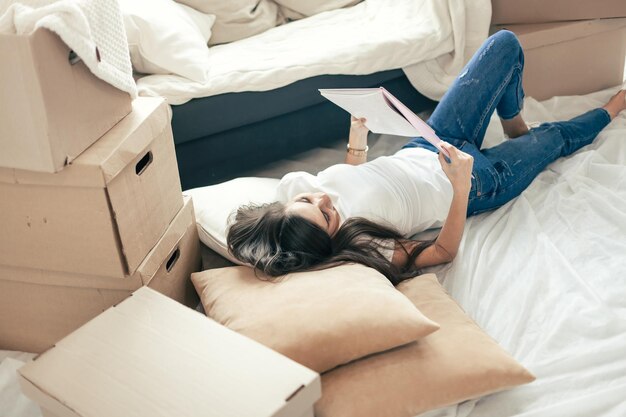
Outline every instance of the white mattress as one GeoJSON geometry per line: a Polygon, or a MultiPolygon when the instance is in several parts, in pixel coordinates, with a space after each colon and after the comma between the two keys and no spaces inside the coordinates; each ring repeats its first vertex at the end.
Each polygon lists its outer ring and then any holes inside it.
{"type": "Polygon", "coordinates": [[[324,74],[368,74],[388,69],[404,68],[414,86],[423,94],[434,99],[439,99],[454,77],[447,74],[458,74],[464,64],[487,36],[491,12],[491,0],[366,0],[353,7],[330,11],[274,28],[258,35],[228,44],[210,47],[210,66],[207,84],[202,84],[174,75],[151,75],[140,78],[137,83],[140,95],[158,95],[166,97],[170,104],[181,104],[193,98],[209,96],[230,92],[253,91],[264,91],[284,86],[301,79],[324,74]]]}
{"type": "MultiPolygon", "coordinates": [[[[532,384],[424,414],[429,417],[626,417],[626,244],[626,112],[601,132],[593,144],[549,166],[520,197],[497,210],[468,219],[459,254],[451,265],[430,269],[436,272],[450,293],[479,325],[538,378],[532,384]]],[[[604,103],[616,88],[584,96],[555,98],[541,103],[526,98],[523,114],[528,122],[567,119],[604,103]]],[[[16,383],[6,383],[6,375],[13,372],[4,362],[0,362],[0,407],[9,407],[27,400],[16,397],[16,383]]],[[[490,147],[501,139],[503,133],[495,117],[491,123],[485,145],[490,147]]],[[[27,406],[22,413],[12,413],[14,417],[34,416],[27,406]]],[[[0,361],[8,354],[0,351],[0,361]]]]}

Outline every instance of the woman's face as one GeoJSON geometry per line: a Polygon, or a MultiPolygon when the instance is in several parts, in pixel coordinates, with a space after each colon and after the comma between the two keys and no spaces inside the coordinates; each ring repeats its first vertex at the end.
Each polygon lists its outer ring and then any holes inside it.
{"type": "Polygon", "coordinates": [[[294,213],[305,219],[314,223],[324,230],[332,237],[336,233],[339,228],[341,220],[339,214],[333,205],[331,200],[327,194],[319,192],[317,193],[305,193],[299,194],[292,199],[287,205],[286,211],[290,213],[294,213]]]}

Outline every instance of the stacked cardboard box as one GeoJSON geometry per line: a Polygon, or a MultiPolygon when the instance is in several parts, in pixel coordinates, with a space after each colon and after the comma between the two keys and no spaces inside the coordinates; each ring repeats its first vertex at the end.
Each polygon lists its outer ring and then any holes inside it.
{"type": "Polygon", "coordinates": [[[584,94],[621,84],[624,79],[624,66],[626,59],[626,0],[556,0],[548,2],[537,0],[516,1],[512,0],[492,0],[492,33],[501,29],[507,29],[517,34],[525,53],[525,65],[523,83],[526,94],[540,100],[559,95],[577,95],[584,94]]]}
{"type": "Polygon", "coordinates": [[[58,37],[43,29],[29,36],[0,36],[0,48],[22,51],[18,70],[15,62],[0,64],[3,87],[6,74],[28,73],[30,78],[13,77],[11,85],[1,90],[0,100],[3,104],[0,143],[3,149],[13,149],[13,157],[0,160],[0,231],[0,349],[41,352],[111,306],[121,301],[142,285],[147,285],[185,304],[196,306],[198,299],[188,277],[200,267],[199,244],[191,200],[182,196],[170,124],[171,110],[161,98],[141,98],[131,101],[128,95],[104,83],[88,72],[80,62],[73,64],[67,60],[71,53],[58,37]],[[39,64],[42,59],[53,64],[51,70],[39,64]],[[62,91],[52,86],[60,81],[64,87],[62,91]],[[15,108],[6,105],[12,100],[20,105],[15,108]],[[36,109],[31,112],[18,113],[24,109],[36,109]]]}

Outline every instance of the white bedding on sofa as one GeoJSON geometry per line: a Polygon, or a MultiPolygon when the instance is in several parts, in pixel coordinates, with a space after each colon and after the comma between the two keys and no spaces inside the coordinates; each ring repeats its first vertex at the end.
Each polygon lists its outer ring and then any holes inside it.
{"type": "Polygon", "coordinates": [[[181,104],[193,98],[209,96],[230,92],[271,90],[305,78],[325,74],[339,74],[362,75],[390,69],[403,68],[418,91],[431,98],[438,99],[474,52],[487,37],[491,13],[491,0],[365,0],[355,6],[326,12],[271,29],[253,37],[209,48],[209,69],[206,83],[197,83],[176,75],[151,75],[140,78],[137,83],[140,95],[160,95],[166,97],[170,104],[181,104]]]}

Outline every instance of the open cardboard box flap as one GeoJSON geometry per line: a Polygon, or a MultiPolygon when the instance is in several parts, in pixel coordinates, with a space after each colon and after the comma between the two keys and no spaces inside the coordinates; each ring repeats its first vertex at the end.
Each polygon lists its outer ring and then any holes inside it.
{"type": "Polygon", "coordinates": [[[95,416],[110,417],[134,415],[203,417],[209,415],[246,417],[303,415],[321,395],[321,386],[318,374],[264,346],[222,326],[202,315],[146,287],[142,287],[121,303],[109,309],[59,342],[52,348],[18,370],[23,392],[54,416],[95,416]]]}

